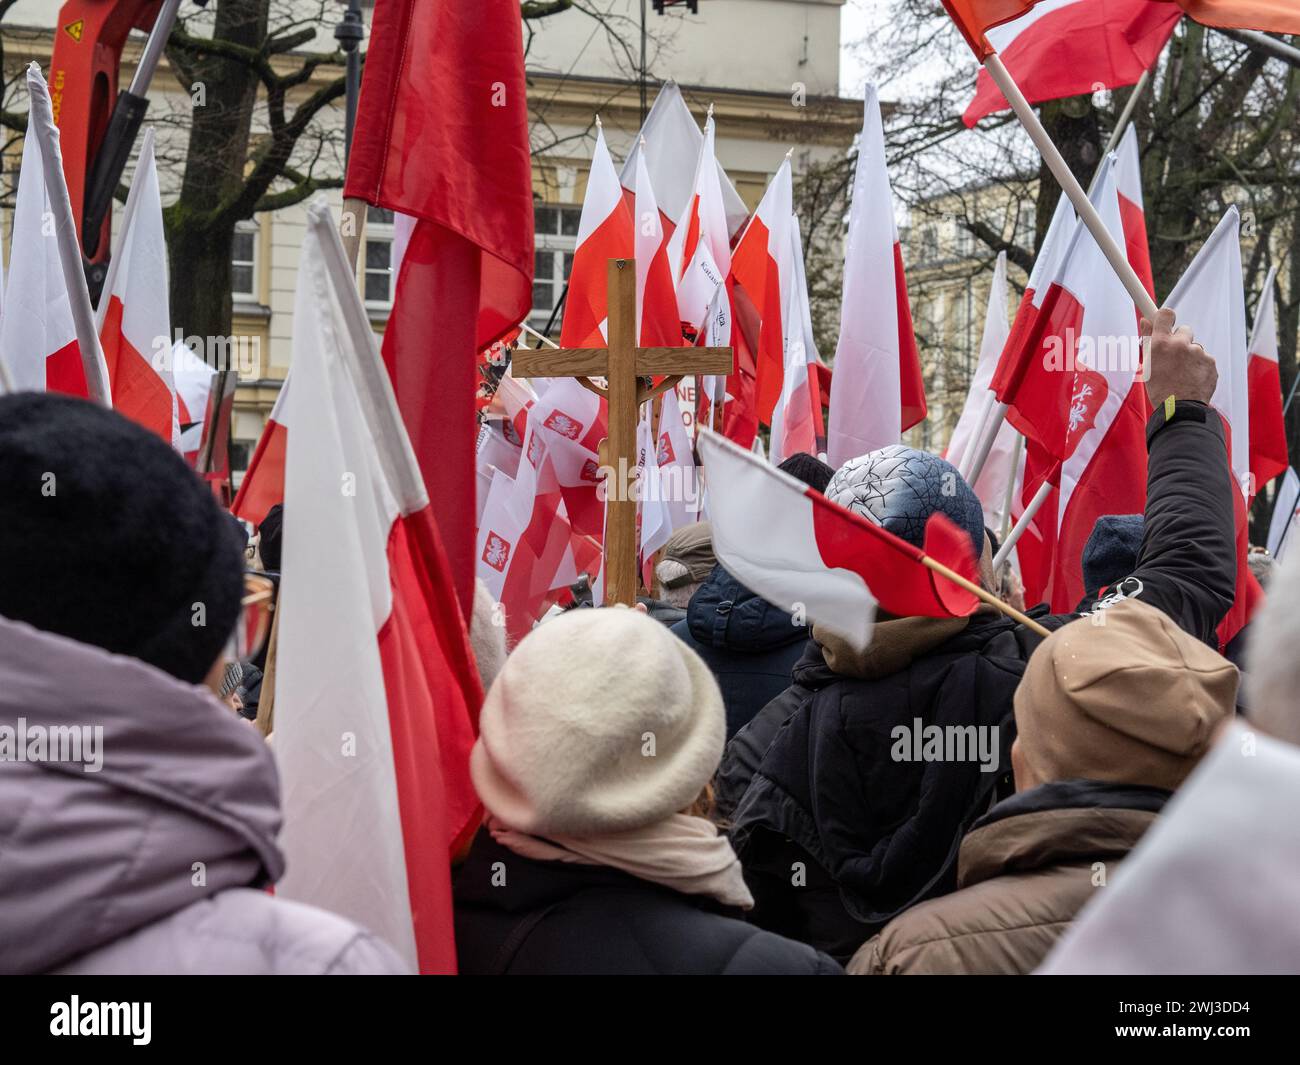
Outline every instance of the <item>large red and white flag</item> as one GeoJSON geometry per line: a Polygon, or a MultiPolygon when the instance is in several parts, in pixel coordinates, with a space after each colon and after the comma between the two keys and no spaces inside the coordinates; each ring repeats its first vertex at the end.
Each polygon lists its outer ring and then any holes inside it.
{"type": "Polygon", "coordinates": [[[397,279],[394,303],[383,338],[383,353],[449,556],[462,610],[468,617],[473,587],[477,354],[523,322],[531,307],[534,253],[532,172],[519,4],[510,0],[479,0],[471,4],[436,4],[421,0],[389,0],[375,8],[344,195],[417,218],[397,279]]]}
{"type": "Polygon", "coordinates": [[[784,357],[784,314],[791,274],[789,225],[792,214],[792,181],[789,156],[782,162],[735,248],[732,256],[731,277],[737,292],[733,291],[733,325],[740,329],[743,324],[735,303],[742,298],[751,310],[755,326],[753,339],[754,375],[754,404],[759,422],[770,424],[772,411],[781,393],[784,357]]]}
{"type": "Polygon", "coordinates": [[[7,365],[16,390],[56,391],[84,397],[89,394],[68,293],[52,221],[39,139],[32,133],[24,138],[10,246],[10,272],[6,283],[4,315],[0,318],[0,355],[7,365]]]}
{"type": "MultiPolygon", "coordinates": [[[[980,431],[991,431],[989,423],[996,398],[989,387],[998,361],[1010,334],[1007,306],[1008,294],[1005,252],[998,255],[991,283],[978,361],[967,398],[947,450],[947,460],[960,468],[972,457],[968,453],[977,446],[980,431]]],[[[995,529],[1001,528],[1009,483],[1013,477],[1012,460],[1015,450],[1016,430],[1004,421],[999,428],[978,481],[972,486],[982,503],[987,527],[995,529]]]]}
{"type": "MultiPolygon", "coordinates": [[[[1070,610],[1083,596],[1081,554],[1098,516],[1142,512],[1145,504],[1145,390],[1138,376],[1140,353],[1134,304],[1086,227],[1077,226],[1020,349],[1002,360],[992,382],[1000,400],[1009,404],[1008,418],[1032,443],[1024,490],[1036,490],[1044,475],[1060,489],[1046,504],[1054,512],[1037,525],[1045,560],[1051,558],[1044,594],[1055,610],[1070,610]]],[[[1115,175],[1116,159],[1109,158],[1091,198],[1111,235],[1121,240],[1123,233],[1115,175]]]]}
{"type": "Polygon", "coordinates": [[[289,377],[286,376],[252,456],[231,506],[231,511],[235,516],[256,526],[260,525],[271,508],[284,501],[285,469],[287,450],[289,377]]]}
{"type": "Polygon", "coordinates": [[[606,344],[605,332],[608,315],[607,286],[608,260],[612,258],[632,258],[634,251],[632,215],[619,184],[602,130],[599,124],[582,209],[573,261],[570,273],[561,330],[561,346],[566,347],[600,347],[606,344]]]}
{"type": "MultiPolygon", "coordinates": [[[[647,164],[657,200],[665,218],[666,227],[671,230],[686,210],[693,195],[692,168],[698,157],[703,139],[701,131],[684,100],[680,89],[674,81],[668,81],[662,86],[620,171],[619,178],[631,211],[636,188],[636,170],[644,141],[647,164]]],[[[721,165],[716,164],[729,236],[738,232],[749,213],[721,165]]]]}
{"type": "Polygon", "coordinates": [[[1166,305],[1176,313],[1178,324],[1191,329],[1198,343],[1214,358],[1218,369],[1218,379],[1212,403],[1224,420],[1228,444],[1228,463],[1233,480],[1240,490],[1234,494],[1238,561],[1236,600],[1218,630],[1221,647],[1225,647],[1248,621],[1260,592],[1246,564],[1249,547],[1247,509],[1254,495],[1250,474],[1250,405],[1248,367],[1249,345],[1240,241],[1240,216],[1237,208],[1232,205],[1167,298],[1166,305]]]}
{"type": "Polygon", "coordinates": [[[1257,308],[1253,333],[1249,349],[1248,369],[1249,463],[1252,480],[1252,494],[1257,494],[1274,478],[1289,468],[1289,462],[1278,360],[1279,349],[1275,299],[1276,266],[1270,270],[1257,308]]]}
{"type": "Polygon", "coordinates": [[[655,197],[646,163],[646,152],[642,150],[637,159],[637,180],[633,221],[636,274],[636,305],[639,343],[646,346],[680,346],[683,340],[673,275],[669,263],[667,239],[660,210],[655,197]]]}
{"type": "Polygon", "coordinates": [[[152,128],[146,130],[123,216],[123,225],[118,247],[110,263],[97,313],[96,323],[108,370],[114,409],[173,444],[175,388],[171,364],[168,269],[160,190],[154,156],[154,136],[152,128]]]}
{"type": "Polygon", "coordinates": [[[714,550],[719,561],[741,582],[777,606],[792,612],[802,607],[804,615],[863,648],[869,643],[876,606],[898,616],[952,617],[969,615],[979,603],[975,596],[922,564],[926,554],[971,581],[978,580],[970,538],[941,515],[934,515],[927,526],[924,549],[916,548],[709,430],[700,430],[699,447],[707,474],[714,550]]]}
{"type": "MultiPolygon", "coordinates": [[[[1090,93],[1100,87],[1111,89],[1135,84],[1156,61],[1182,15],[1180,10],[1157,0],[1042,0],[1009,22],[987,29],[986,40],[999,55],[1031,103],[1090,93]]],[[[982,118],[1010,106],[986,71],[979,72],[975,96],[962,117],[967,126],[973,126],[982,118]]],[[[950,10],[969,5],[953,3],[950,10]]]]}
{"type": "Polygon", "coordinates": [[[834,467],[871,450],[898,443],[902,432],[926,418],[924,383],[915,338],[886,162],[883,124],[876,88],[869,84],[865,90],[863,126],[859,145],[845,253],[840,335],[834,365],[828,434],[828,460],[834,467]]]}
{"type": "Polygon", "coordinates": [[[790,226],[792,277],[786,310],[786,352],[782,392],[772,417],[769,460],[775,465],[800,452],[816,455],[821,450],[825,436],[822,408],[823,404],[816,367],[820,362],[813,334],[800,228],[797,217],[792,215],[790,226]]]}
{"type": "Polygon", "coordinates": [[[686,211],[677,221],[668,244],[669,261],[677,287],[677,302],[683,322],[697,334],[703,324],[718,287],[725,282],[731,266],[730,238],[719,171],[715,156],[715,124],[710,110],[696,167],[693,185],[694,190],[686,211]]]}
{"type": "Polygon", "coordinates": [[[294,384],[287,411],[294,428],[288,439],[284,560],[279,608],[275,749],[283,790],[285,825],[281,836],[289,868],[277,892],[344,915],[378,933],[422,973],[455,972],[449,860],[475,831],[481,812],[467,769],[482,692],[423,481],[332,218],[322,199],[311,207],[299,272],[293,327],[294,384]]]}

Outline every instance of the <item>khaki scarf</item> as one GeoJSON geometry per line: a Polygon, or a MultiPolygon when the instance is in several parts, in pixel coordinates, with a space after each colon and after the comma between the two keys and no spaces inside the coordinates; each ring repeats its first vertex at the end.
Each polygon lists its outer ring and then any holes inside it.
{"type": "Polygon", "coordinates": [[[969,623],[969,618],[902,617],[877,622],[873,627],[871,642],[865,650],[857,650],[845,640],[817,625],[813,625],[812,636],[821,648],[828,667],[839,675],[865,679],[874,679],[891,675],[909,666],[915,659],[928,653],[965,629],[969,623]]]}
{"type": "Polygon", "coordinates": [[[487,828],[495,840],[520,856],[541,861],[555,861],[611,867],[688,895],[707,895],[728,906],[751,910],[754,901],[743,879],[740,863],[729,841],[707,819],[678,813],[649,826],[620,833],[581,838],[554,836],[543,838],[516,831],[495,818],[489,818],[487,828]]]}

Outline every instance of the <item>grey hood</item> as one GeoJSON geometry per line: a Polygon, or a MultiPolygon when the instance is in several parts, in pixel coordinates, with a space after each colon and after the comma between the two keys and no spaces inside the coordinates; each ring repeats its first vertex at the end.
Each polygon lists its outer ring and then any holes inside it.
{"type": "Polygon", "coordinates": [[[0,617],[0,819],[0,972],[42,972],[234,886],[265,886],[281,876],[285,861],[274,840],[280,827],[279,786],[273,758],[258,732],[227,709],[206,689],[187,684],[143,663],[0,617]],[[79,762],[17,761],[2,745],[22,725],[26,730],[89,726],[102,728],[101,767],[93,773],[79,762]]]}

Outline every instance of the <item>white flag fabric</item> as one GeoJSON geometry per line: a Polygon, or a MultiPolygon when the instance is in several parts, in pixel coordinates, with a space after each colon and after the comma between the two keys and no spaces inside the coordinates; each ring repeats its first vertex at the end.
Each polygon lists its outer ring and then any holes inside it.
{"type": "Polygon", "coordinates": [[[1300,477],[1293,468],[1288,468],[1278,489],[1270,524],[1267,542],[1268,551],[1280,562],[1290,543],[1300,514],[1300,477]]]}

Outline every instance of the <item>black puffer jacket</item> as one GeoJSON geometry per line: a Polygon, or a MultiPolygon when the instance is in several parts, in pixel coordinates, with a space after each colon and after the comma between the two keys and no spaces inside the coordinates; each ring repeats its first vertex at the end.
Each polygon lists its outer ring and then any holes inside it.
{"type": "Polygon", "coordinates": [[[671,630],[698,654],[710,668],[722,693],[726,710],[728,739],[750,721],[758,711],[790,685],[792,669],[808,642],[809,628],[795,623],[791,615],[751,591],[719,564],[690,600],[685,619],[673,625],[671,630]]]}
{"type": "MultiPolygon", "coordinates": [[[[893,637],[896,669],[838,674],[814,648],[795,666],[793,687],[770,704],[728,744],[718,778],[719,804],[733,820],[732,837],[756,900],[755,922],[844,958],[895,914],[922,899],[953,890],[957,850],[963,833],[1008,786],[1008,752],[1015,735],[1012,700],[1026,661],[1042,639],[1000,615],[980,614],[947,640],[934,642],[935,622],[901,638],[893,637]],[[985,773],[969,761],[900,762],[891,752],[891,729],[919,721],[922,726],[997,726],[1001,757],[998,774],[985,773]]],[[[1215,628],[1233,602],[1236,575],[1232,499],[1222,425],[1217,415],[1201,404],[1179,402],[1176,419],[1166,426],[1159,410],[1148,429],[1149,469],[1144,541],[1136,569],[1121,587],[1165,612],[1187,631],[1216,647],[1215,628]]],[[[1049,629],[1061,627],[1076,615],[1045,616],[1041,607],[1037,619],[1049,629]]],[[[877,625],[877,640],[891,638],[890,627],[929,620],[901,619],[877,625]]]]}
{"type": "Polygon", "coordinates": [[[840,975],[839,965],[814,949],[759,929],[739,919],[740,914],[696,896],[688,896],[607,867],[531,860],[518,856],[481,831],[468,858],[454,876],[456,946],[461,974],[555,975],[559,974],[840,975]]]}

